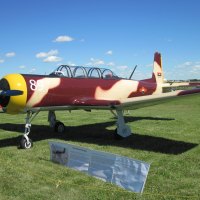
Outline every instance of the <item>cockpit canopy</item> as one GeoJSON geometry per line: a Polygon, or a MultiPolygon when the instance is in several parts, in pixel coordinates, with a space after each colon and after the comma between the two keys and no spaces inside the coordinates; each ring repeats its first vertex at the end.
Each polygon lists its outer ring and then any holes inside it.
{"type": "Polygon", "coordinates": [[[120,78],[113,73],[110,69],[100,68],[95,67],[91,67],[75,66],[61,65],[53,72],[49,75],[62,77],[75,78],[93,78],[110,79],[117,79],[120,78]]]}

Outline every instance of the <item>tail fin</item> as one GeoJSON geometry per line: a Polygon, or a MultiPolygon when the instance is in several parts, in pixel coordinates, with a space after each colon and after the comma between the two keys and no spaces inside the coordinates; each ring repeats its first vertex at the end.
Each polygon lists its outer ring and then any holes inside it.
{"type": "Polygon", "coordinates": [[[157,52],[154,54],[153,72],[152,77],[153,78],[155,78],[157,84],[160,85],[158,84],[163,84],[164,76],[162,66],[162,61],[161,54],[157,52]]]}
{"type": "Polygon", "coordinates": [[[152,76],[152,80],[156,80],[155,81],[157,84],[157,88],[155,93],[162,93],[162,87],[164,79],[164,76],[162,66],[162,61],[161,54],[157,52],[154,55],[153,71],[152,76]]]}

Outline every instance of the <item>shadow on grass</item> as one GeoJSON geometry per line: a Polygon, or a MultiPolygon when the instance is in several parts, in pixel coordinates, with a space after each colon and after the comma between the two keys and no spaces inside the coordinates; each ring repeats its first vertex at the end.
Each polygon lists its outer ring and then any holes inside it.
{"type": "MultiPolygon", "coordinates": [[[[64,140],[88,143],[102,145],[106,145],[117,146],[127,148],[131,148],[135,149],[155,152],[167,154],[173,154],[175,155],[183,153],[197,146],[199,144],[190,143],[163,138],[154,136],[142,135],[135,133],[129,137],[125,139],[121,140],[115,140],[113,136],[113,131],[105,128],[107,127],[115,125],[115,121],[109,121],[111,122],[88,124],[89,125],[71,126],[66,127],[66,134],[62,134],[54,133],[52,129],[51,129],[46,125],[33,125],[31,130],[30,137],[34,142],[49,139],[60,139],[64,140]]],[[[13,131],[23,133],[24,129],[24,124],[16,124],[6,123],[4,124],[0,124],[0,129],[8,131],[13,131]]],[[[15,146],[20,142],[21,136],[5,139],[0,140],[0,148],[10,146],[15,146]]],[[[131,122],[139,120],[175,120],[170,118],[164,118],[142,117],[125,117],[125,122],[131,122]]]]}

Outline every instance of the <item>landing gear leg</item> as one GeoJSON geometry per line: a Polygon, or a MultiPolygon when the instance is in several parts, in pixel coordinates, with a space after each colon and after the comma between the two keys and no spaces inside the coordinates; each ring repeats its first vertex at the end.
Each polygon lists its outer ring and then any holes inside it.
{"type": "Polygon", "coordinates": [[[28,111],[27,114],[25,127],[25,131],[20,142],[20,148],[25,149],[29,149],[33,146],[33,142],[32,141],[28,136],[31,130],[31,122],[36,116],[39,112],[34,113],[30,111],[28,111]]]}
{"type": "Polygon", "coordinates": [[[129,126],[126,125],[124,120],[123,111],[121,110],[116,109],[118,110],[116,110],[117,116],[117,129],[115,131],[115,135],[116,139],[121,139],[127,137],[131,135],[131,128],[130,130],[129,126]]]}
{"type": "Polygon", "coordinates": [[[50,127],[54,128],[54,131],[60,133],[64,133],[65,129],[65,125],[61,122],[57,120],[56,119],[55,111],[49,111],[48,118],[48,122],[49,120],[50,127]]]}

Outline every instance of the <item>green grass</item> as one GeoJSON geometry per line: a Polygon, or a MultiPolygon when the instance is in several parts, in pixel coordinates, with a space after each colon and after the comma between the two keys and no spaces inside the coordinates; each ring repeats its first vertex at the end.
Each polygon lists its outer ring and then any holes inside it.
{"type": "Polygon", "coordinates": [[[42,111],[32,123],[32,131],[30,135],[34,142],[33,148],[29,150],[21,150],[16,147],[24,128],[25,115],[13,115],[1,114],[0,129],[0,200],[43,199],[54,200],[61,199],[102,199],[140,199],[138,200],[151,199],[200,199],[200,124],[200,96],[198,95],[175,100],[167,103],[141,109],[130,111],[130,115],[126,115],[126,119],[127,123],[131,128],[133,135],[129,138],[118,141],[114,140],[112,134],[115,127],[115,120],[110,112],[106,111],[92,111],[91,113],[82,111],[63,112],[57,112],[57,118],[65,123],[67,127],[65,134],[61,135],[55,134],[49,127],[47,121],[47,113],[42,111]],[[114,185],[104,182],[71,169],[55,164],[50,161],[49,141],[60,141],[91,148],[92,149],[104,151],[145,161],[151,163],[151,166],[143,194],[141,195],[126,191],[114,185]]]}

